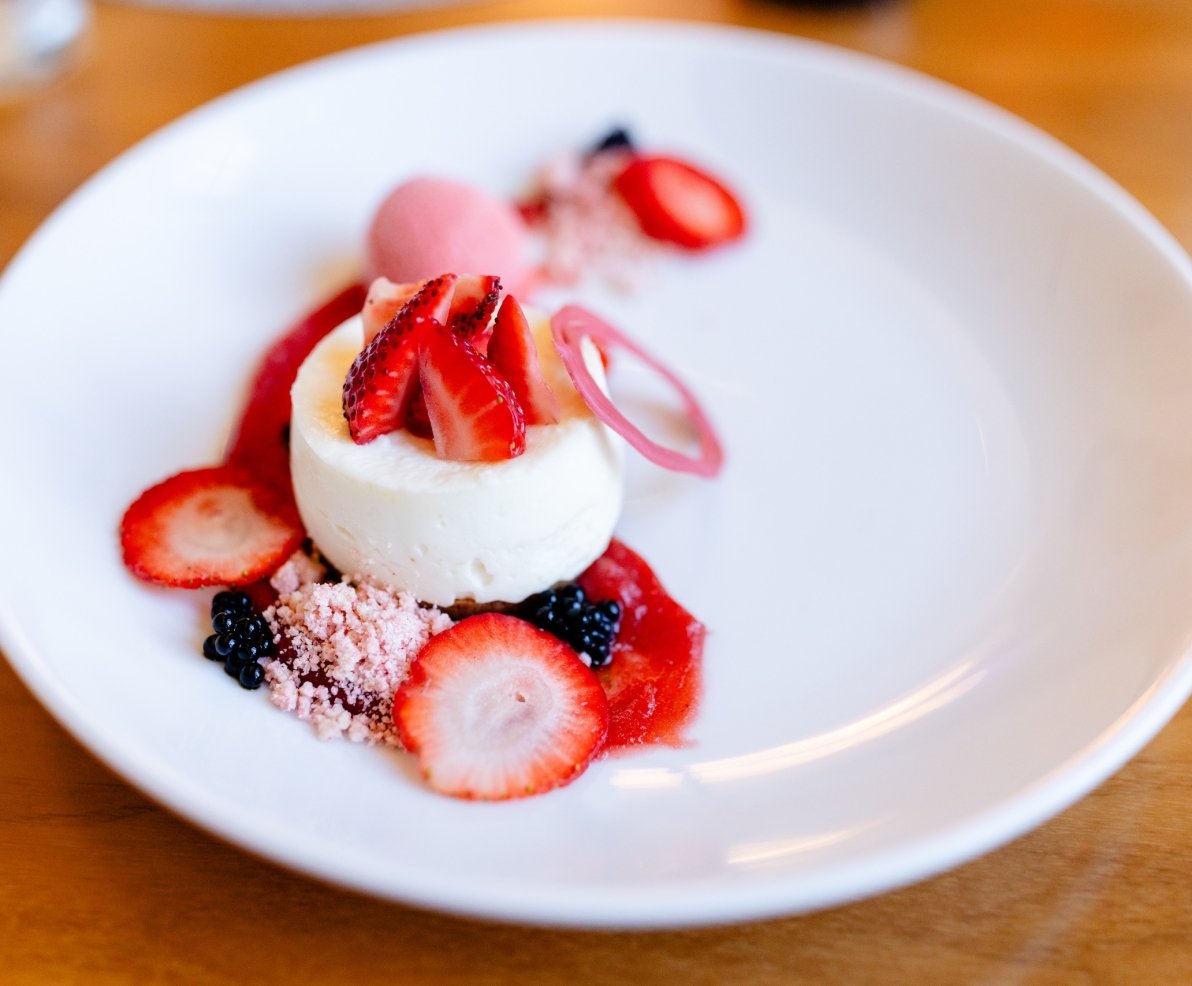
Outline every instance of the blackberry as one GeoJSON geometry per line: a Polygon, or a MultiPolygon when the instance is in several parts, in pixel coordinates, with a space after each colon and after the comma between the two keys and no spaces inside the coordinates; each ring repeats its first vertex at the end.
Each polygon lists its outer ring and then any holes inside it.
{"type": "Polygon", "coordinates": [[[255,611],[251,598],[245,593],[241,591],[225,590],[215,594],[211,604],[211,613],[213,620],[218,613],[227,612],[237,616],[255,611]]]}
{"type": "Polygon", "coordinates": [[[610,663],[613,646],[620,625],[621,607],[614,599],[590,603],[579,584],[569,583],[531,596],[518,607],[517,615],[562,640],[582,655],[586,655],[590,667],[601,667],[610,663]]]}
{"type": "Polygon", "coordinates": [[[258,615],[246,615],[239,620],[237,629],[244,640],[255,640],[263,638],[267,631],[267,626],[263,618],[258,615]]]}
{"type": "Polygon", "coordinates": [[[253,690],[260,686],[264,677],[264,668],[259,664],[254,662],[243,669],[238,676],[238,680],[241,686],[246,689],[253,690]]]}
{"type": "Polygon", "coordinates": [[[224,590],[214,596],[211,607],[211,622],[214,632],[204,640],[203,652],[206,657],[223,663],[225,672],[247,689],[254,689],[260,686],[264,676],[264,670],[257,660],[273,651],[273,641],[269,626],[248,595],[240,591],[224,590]]]}
{"type": "Polygon", "coordinates": [[[238,679],[240,674],[249,665],[240,663],[234,654],[224,662],[224,667],[225,673],[232,678],[238,679]]]}
{"type": "Polygon", "coordinates": [[[616,127],[610,131],[591,147],[589,153],[594,154],[607,150],[618,149],[633,150],[635,145],[628,131],[623,127],[616,127]]]}

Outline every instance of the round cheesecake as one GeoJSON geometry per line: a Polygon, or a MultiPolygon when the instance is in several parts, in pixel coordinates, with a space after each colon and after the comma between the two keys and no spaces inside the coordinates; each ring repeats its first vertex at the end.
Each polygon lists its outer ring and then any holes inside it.
{"type": "MultiPolygon", "coordinates": [[[[621,511],[623,480],[622,441],[593,415],[573,387],[557,355],[546,319],[532,319],[542,370],[560,400],[559,423],[527,426],[525,453],[501,462],[462,462],[439,459],[432,442],[400,429],[361,446],[352,442],[342,410],[343,379],[363,344],[361,319],[348,320],[318,344],[301,367],[292,388],[291,471],[298,506],[309,535],[326,558],[344,573],[370,577],[433,604],[516,602],[555,583],[574,578],[606,549],[621,511]]],[[[589,362],[594,373],[600,372],[600,359],[593,350],[589,362]]]]}

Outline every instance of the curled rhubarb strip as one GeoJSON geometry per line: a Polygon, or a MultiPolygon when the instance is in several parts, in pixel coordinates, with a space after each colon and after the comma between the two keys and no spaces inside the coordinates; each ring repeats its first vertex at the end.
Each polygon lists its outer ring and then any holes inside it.
{"type": "Polygon", "coordinates": [[[615,431],[647,459],[667,469],[711,477],[719,473],[723,463],[723,452],[713,426],[692,392],[669,368],[618,330],[582,307],[570,304],[559,310],[551,319],[552,336],[565,366],[578,392],[596,417],[615,431]],[[666,380],[675,390],[683,402],[687,416],[696,429],[700,447],[699,455],[691,456],[659,444],[649,438],[620,412],[589,371],[583,354],[582,343],[587,337],[606,350],[615,345],[627,349],[666,380]]]}

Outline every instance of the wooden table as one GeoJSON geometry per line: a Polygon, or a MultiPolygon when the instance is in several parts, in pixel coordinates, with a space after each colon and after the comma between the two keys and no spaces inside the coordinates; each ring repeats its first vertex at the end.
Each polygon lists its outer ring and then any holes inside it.
{"type": "MultiPolygon", "coordinates": [[[[289,874],[210,838],[151,803],[99,765],[53,722],[0,661],[0,981],[18,983],[342,981],[362,975],[403,983],[790,983],[794,981],[960,983],[1192,983],[1192,707],[1186,708],[1146,750],[1096,792],[1033,834],[957,871],[880,898],[810,916],[719,929],[643,934],[582,933],[484,925],[369,900],[289,874]]],[[[774,3],[659,0],[637,3],[515,0],[383,16],[305,20],[210,17],[125,6],[100,6],[86,57],[71,75],[27,102],[0,110],[0,264],[8,261],[25,238],[74,187],[134,142],[184,111],[263,74],[358,43],[434,28],[556,14],[647,14],[743,24],[827,40],[921,69],[989,98],[1055,134],[1119,181],[1192,248],[1192,5],[1178,0],[891,0],[863,12],[813,13],[774,3]]]]}

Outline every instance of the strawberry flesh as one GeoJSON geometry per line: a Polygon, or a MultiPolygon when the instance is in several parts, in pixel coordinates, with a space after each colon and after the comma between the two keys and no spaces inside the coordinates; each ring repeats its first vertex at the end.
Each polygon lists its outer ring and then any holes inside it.
{"type": "Polygon", "coordinates": [[[533,335],[521,305],[510,294],[501,302],[488,344],[487,357],[494,369],[508,381],[524,412],[526,424],[550,424],[559,420],[559,400],[542,374],[533,335]]]}
{"type": "Polygon", "coordinates": [[[716,178],[686,162],[666,156],[635,156],[613,180],[613,187],[634,213],[642,230],[647,236],[692,250],[703,250],[737,239],[745,233],[746,221],[742,207],[731,191],[716,178]]]}
{"type": "Polygon", "coordinates": [[[418,363],[418,370],[436,451],[440,458],[459,461],[497,461],[515,457],[525,452],[525,425],[524,414],[510,386],[475,349],[470,342],[444,327],[421,333],[418,363]]]}
{"type": "Polygon", "coordinates": [[[379,276],[369,287],[361,312],[363,327],[363,343],[366,347],[418,292],[425,282],[396,283],[379,276]]]}
{"type": "Polygon", "coordinates": [[[262,360],[251,387],[250,396],[227,449],[225,462],[247,469],[261,481],[292,501],[288,441],[291,412],[290,390],[299,367],[316,344],[334,328],[360,310],[365,297],[363,285],[353,283],[297,323],[271,346],[262,360]]]}
{"type": "Polygon", "coordinates": [[[447,322],[452,330],[480,347],[479,341],[487,337],[490,321],[497,307],[501,292],[501,282],[498,277],[490,275],[458,275],[447,322]]]}
{"type": "Polygon", "coordinates": [[[407,413],[405,427],[412,434],[423,439],[433,439],[433,433],[420,379],[414,383],[414,390],[407,413]]]}
{"type": "Polygon", "coordinates": [[[141,579],[165,585],[187,588],[215,585],[243,586],[260,579],[277,568],[299,545],[305,533],[292,503],[242,468],[227,465],[180,472],[143,492],[124,514],[119,530],[124,564],[141,579]]]}
{"type": "Polygon", "coordinates": [[[613,540],[604,554],[576,579],[592,601],[616,599],[622,606],[621,626],[612,648],[612,661],[596,673],[610,701],[609,749],[652,743],[683,746],[683,732],[698,708],[705,627],[681,606],[668,593],[645,561],[621,542],[613,540]]]}
{"type": "Polygon", "coordinates": [[[350,435],[356,444],[367,444],[382,435],[396,431],[405,426],[418,381],[418,358],[420,341],[426,325],[439,325],[448,316],[457,275],[446,274],[427,281],[354,360],[343,385],[343,408],[350,435]]]}
{"type": "Polygon", "coordinates": [[[518,618],[490,612],[466,618],[429,641],[411,664],[409,675],[394,697],[394,720],[404,746],[418,757],[422,772],[432,789],[467,799],[501,800],[542,793],[566,784],[582,773],[603,747],[609,723],[607,700],[597,679],[564,642],[518,618]]]}

